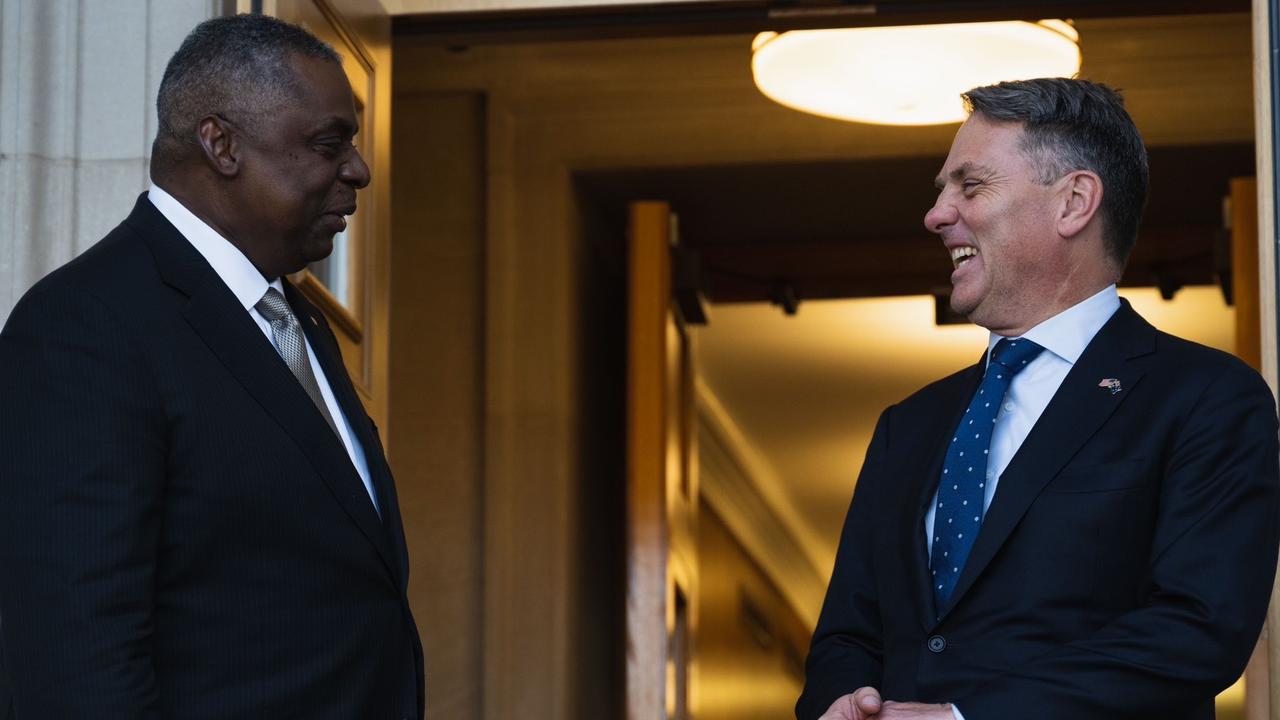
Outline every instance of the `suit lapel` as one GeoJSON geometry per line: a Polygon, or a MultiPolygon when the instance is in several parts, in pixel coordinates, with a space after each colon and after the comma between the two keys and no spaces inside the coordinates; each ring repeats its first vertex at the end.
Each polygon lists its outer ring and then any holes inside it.
{"type": "Polygon", "coordinates": [[[400,576],[389,541],[344,447],[270,343],[211,267],[143,195],[126,222],[135,228],[149,246],[163,280],[189,298],[181,313],[188,323],[229,372],[303,452],[312,467],[340,505],[376,548],[394,577],[400,576]]]}
{"type": "Polygon", "coordinates": [[[929,553],[924,531],[925,517],[936,491],[948,445],[965,409],[981,381],[985,366],[985,353],[978,363],[954,376],[941,387],[942,395],[930,404],[945,410],[928,415],[917,437],[937,439],[932,448],[915,448],[904,468],[903,478],[921,478],[908,506],[902,525],[910,532],[901,545],[910,553],[906,566],[912,569],[913,588],[922,628],[929,629],[936,625],[937,613],[929,568],[929,553]]]}
{"type": "Polygon", "coordinates": [[[400,511],[392,477],[379,438],[374,434],[371,422],[345,367],[340,350],[323,314],[290,284],[285,282],[286,297],[297,314],[337,401],[363,451],[380,510],[382,526],[392,543],[402,584],[407,584],[408,557],[403,537],[400,511]]]}
{"type": "Polygon", "coordinates": [[[991,561],[1043,489],[1098,430],[1130,394],[1143,375],[1143,367],[1131,360],[1154,350],[1155,331],[1122,300],[1122,306],[1092,340],[1071,370],[1001,476],[993,499],[947,609],[953,608],[991,561]],[[1122,390],[1114,393],[1098,385],[1104,379],[1118,379],[1122,390]]]}

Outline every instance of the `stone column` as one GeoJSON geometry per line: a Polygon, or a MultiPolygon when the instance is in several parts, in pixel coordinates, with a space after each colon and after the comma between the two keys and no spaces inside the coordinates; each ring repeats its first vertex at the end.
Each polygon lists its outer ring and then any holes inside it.
{"type": "Polygon", "coordinates": [[[190,29],[199,22],[224,11],[226,0],[0,0],[0,324],[5,320],[16,301],[37,280],[90,246],[125,217],[137,197],[148,185],[149,148],[156,132],[155,97],[165,64],[190,29]]]}

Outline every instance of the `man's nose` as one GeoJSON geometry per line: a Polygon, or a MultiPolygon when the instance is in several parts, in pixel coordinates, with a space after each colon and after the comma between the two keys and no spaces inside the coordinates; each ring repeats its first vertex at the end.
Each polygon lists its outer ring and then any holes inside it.
{"type": "Polygon", "coordinates": [[[340,167],[340,179],[359,189],[366,187],[370,181],[370,171],[358,149],[353,149],[349,159],[340,167]]]}
{"type": "Polygon", "coordinates": [[[945,193],[940,193],[932,208],[925,213],[924,220],[924,225],[931,233],[940,234],[943,228],[955,222],[955,212],[954,205],[946,199],[945,193]]]}

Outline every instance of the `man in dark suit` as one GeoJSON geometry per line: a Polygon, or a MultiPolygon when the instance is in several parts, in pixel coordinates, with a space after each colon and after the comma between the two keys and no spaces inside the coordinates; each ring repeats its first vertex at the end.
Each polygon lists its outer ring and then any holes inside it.
{"type": "Polygon", "coordinates": [[[1118,95],[1104,86],[1078,80],[1052,79],[998,84],[965,94],[972,115],[960,128],[938,180],[939,197],[924,219],[954,259],[952,307],[991,331],[990,356],[885,410],[878,422],[843,530],[833,575],[808,658],[805,689],[796,707],[799,719],[926,718],[979,720],[1097,718],[1213,718],[1215,695],[1240,676],[1258,636],[1276,569],[1280,488],[1275,403],[1258,374],[1228,355],[1158,332],[1117,296],[1115,287],[1135,238],[1147,187],[1146,151],[1118,95]]]}
{"type": "Polygon", "coordinates": [[[3,641],[17,718],[422,718],[424,698],[422,650],[406,596],[408,561],[396,494],[375,427],[362,407],[324,317],[283,278],[328,255],[370,172],[351,140],[358,130],[353,98],[337,53],[305,31],[267,16],[210,19],[191,33],[168,64],[158,96],[159,132],[153,149],[152,186],[125,221],[87,252],[42,280],[19,302],[0,336],[0,605],[3,641]]]}
{"type": "MultiPolygon", "coordinates": [[[[12,709],[12,702],[7,670],[4,665],[4,657],[2,652],[0,652],[0,720],[13,720],[12,709]]],[[[0,626],[0,633],[4,629],[0,626]]]]}

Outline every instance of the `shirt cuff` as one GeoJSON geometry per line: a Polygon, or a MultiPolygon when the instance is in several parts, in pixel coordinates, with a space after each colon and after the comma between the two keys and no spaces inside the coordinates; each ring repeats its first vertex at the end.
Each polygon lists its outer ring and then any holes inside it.
{"type": "Polygon", "coordinates": [[[952,712],[956,720],[965,720],[964,716],[963,716],[958,707],[953,704],[952,703],[951,708],[952,712]]]}

